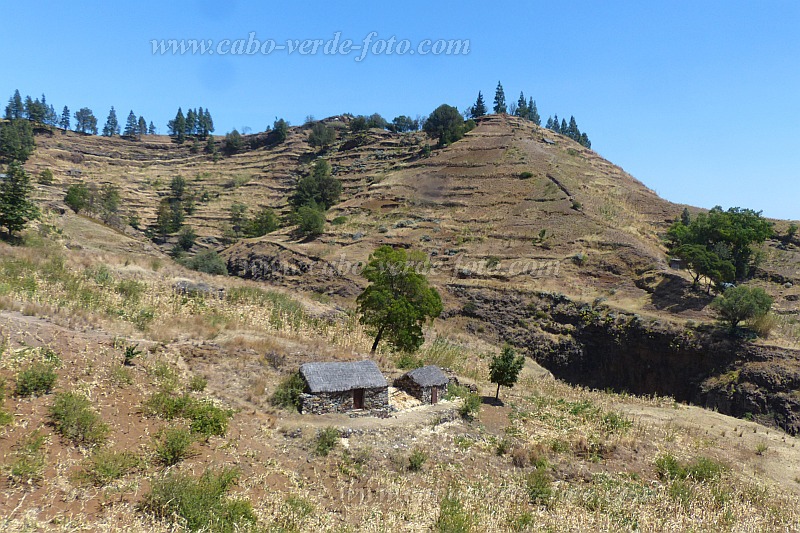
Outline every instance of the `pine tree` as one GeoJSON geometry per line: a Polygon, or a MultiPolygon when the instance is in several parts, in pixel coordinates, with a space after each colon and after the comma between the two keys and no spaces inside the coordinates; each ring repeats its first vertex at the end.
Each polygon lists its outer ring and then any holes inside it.
{"type": "Polygon", "coordinates": [[[138,120],[138,124],[137,131],[139,137],[140,137],[147,134],[147,123],[143,116],[140,116],[138,120]]]}
{"type": "Polygon", "coordinates": [[[549,116],[545,127],[548,129],[552,130],[554,129],[553,120],[552,116],[549,116]]]}
{"type": "Polygon", "coordinates": [[[65,105],[62,111],[61,117],[60,121],[59,126],[65,131],[69,129],[71,125],[69,108],[65,105]]]}
{"type": "Polygon", "coordinates": [[[196,118],[196,133],[199,137],[204,139],[207,134],[205,126],[206,122],[204,111],[202,107],[199,107],[197,111],[196,118]]]}
{"type": "Polygon", "coordinates": [[[557,133],[561,133],[560,122],[559,124],[558,116],[559,115],[555,114],[553,120],[552,126],[552,130],[556,132],[557,133]]]}
{"type": "Polygon", "coordinates": [[[55,109],[52,104],[48,106],[45,122],[47,124],[54,127],[58,125],[58,116],[55,109]]]}
{"type": "Polygon", "coordinates": [[[588,137],[586,133],[585,132],[581,134],[580,144],[587,148],[591,148],[591,142],[588,137]]]}
{"type": "Polygon", "coordinates": [[[120,131],[120,127],[117,118],[114,106],[112,106],[109,113],[106,123],[103,129],[103,136],[110,136],[119,135],[120,131]]]}
{"type": "Polygon", "coordinates": [[[502,85],[498,80],[498,83],[494,100],[494,105],[493,109],[496,114],[506,113],[507,110],[504,92],[502,85]]]}
{"type": "Polygon", "coordinates": [[[538,126],[541,126],[541,118],[539,114],[537,108],[536,103],[531,97],[529,101],[528,117],[532,122],[538,126]]]}
{"type": "Polygon", "coordinates": [[[205,135],[207,135],[214,132],[215,128],[214,127],[213,120],[208,109],[206,109],[204,113],[204,121],[205,135]]]}
{"type": "Polygon", "coordinates": [[[521,90],[517,105],[517,110],[516,115],[523,118],[527,118],[528,114],[528,107],[523,93],[521,90]]]}
{"type": "Polygon", "coordinates": [[[475,103],[470,110],[472,118],[475,118],[483,116],[486,114],[486,108],[484,100],[481,91],[479,91],[477,99],[475,103]]]}
{"type": "Polygon", "coordinates": [[[6,119],[10,120],[19,119],[23,118],[24,114],[24,107],[21,96],[19,90],[15,90],[14,95],[9,99],[9,103],[6,109],[6,119]]]}
{"type": "Polygon", "coordinates": [[[138,134],[138,122],[136,116],[131,109],[128,116],[126,121],[126,125],[123,132],[124,136],[129,137],[136,137],[138,134]]]}
{"type": "Polygon", "coordinates": [[[571,116],[569,123],[567,128],[566,135],[574,140],[579,141],[580,139],[580,133],[574,116],[571,116]]]}
{"type": "Polygon", "coordinates": [[[22,230],[29,221],[38,217],[39,211],[35,204],[29,199],[33,190],[28,176],[19,162],[15,161],[9,164],[6,177],[0,181],[0,228],[4,226],[9,237],[22,230]]]}
{"type": "Polygon", "coordinates": [[[559,131],[560,133],[565,134],[568,132],[568,127],[567,123],[565,119],[562,119],[559,131]]]}
{"type": "Polygon", "coordinates": [[[185,126],[184,130],[186,135],[192,135],[196,133],[197,129],[197,114],[194,109],[190,108],[186,115],[185,122],[185,126]]]}
{"type": "Polygon", "coordinates": [[[153,122],[151,121],[149,124],[148,130],[147,130],[149,135],[155,135],[156,133],[156,128],[153,122]]]}
{"type": "Polygon", "coordinates": [[[175,138],[178,143],[182,143],[185,139],[185,135],[186,121],[183,113],[181,108],[179,107],[178,111],[174,120],[173,120],[168,123],[169,135],[175,138]]]}

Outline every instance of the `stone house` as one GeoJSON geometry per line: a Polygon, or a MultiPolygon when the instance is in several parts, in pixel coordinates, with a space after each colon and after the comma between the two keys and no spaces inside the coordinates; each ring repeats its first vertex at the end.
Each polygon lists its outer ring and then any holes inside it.
{"type": "Polygon", "coordinates": [[[373,361],[365,360],[356,362],[325,362],[307,363],[300,366],[299,373],[305,383],[305,390],[301,397],[301,412],[317,414],[363,410],[382,412],[388,411],[388,383],[373,361]]]}
{"type": "Polygon", "coordinates": [[[426,404],[436,404],[446,393],[449,380],[442,370],[438,366],[429,365],[409,371],[405,374],[394,381],[394,386],[406,392],[426,404]]]}

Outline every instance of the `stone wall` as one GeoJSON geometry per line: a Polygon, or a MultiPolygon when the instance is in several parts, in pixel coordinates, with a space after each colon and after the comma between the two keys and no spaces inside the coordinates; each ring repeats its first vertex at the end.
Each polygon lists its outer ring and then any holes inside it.
{"type": "MultiPolygon", "coordinates": [[[[305,393],[301,395],[302,407],[300,412],[305,413],[319,414],[340,412],[341,413],[353,410],[353,391],[345,391],[341,392],[332,392],[309,394],[311,393],[305,393]]],[[[386,411],[388,408],[388,388],[364,389],[364,410],[369,411],[386,411]]]]}

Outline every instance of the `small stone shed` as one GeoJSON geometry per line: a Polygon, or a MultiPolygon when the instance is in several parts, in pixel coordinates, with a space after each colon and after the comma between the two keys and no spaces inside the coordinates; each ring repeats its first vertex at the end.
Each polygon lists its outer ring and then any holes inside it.
{"type": "Polygon", "coordinates": [[[427,404],[435,404],[446,394],[449,381],[448,377],[444,373],[438,366],[430,365],[409,371],[405,374],[394,381],[394,386],[406,392],[412,396],[427,404]]]}
{"type": "Polygon", "coordinates": [[[305,383],[305,390],[301,397],[302,401],[301,412],[306,413],[320,414],[336,412],[346,412],[354,410],[387,411],[389,406],[387,381],[373,361],[365,360],[356,362],[323,362],[307,363],[300,366],[299,372],[305,383]]]}

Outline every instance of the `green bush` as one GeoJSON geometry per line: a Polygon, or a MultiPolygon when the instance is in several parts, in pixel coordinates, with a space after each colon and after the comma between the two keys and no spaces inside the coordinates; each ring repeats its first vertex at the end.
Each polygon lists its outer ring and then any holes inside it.
{"type": "Polygon", "coordinates": [[[195,392],[200,392],[204,391],[208,384],[208,380],[204,377],[200,375],[193,375],[188,384],[188,390],[195,392]]]}
{"type": "Polygon", "coordinates": [[[161,431],[155,440],[154,451],[160,463],[165,466],[172,466],[191,456],[191,447],[194,442],[194,438],[191,432],[185,428],[177,427],[172,427],[161,431]]]}
{"type": "Polygon", "coordinates": [[[165,520],[177,525],[181,525],[189,531],[211,531],[223,533],[231,533],[252,527],[258,521],[250,503],[245,500],[228,498],[227,493],[240,474],[236,469],[224,469],[216,473],[208,469],[201,477],[196,479],[186,474],[171,472],[165,476],[152,481],[150,490],[138,505],[140,509],[158,519],[165,520]]]}
{"type": "Polygon", "coordinates": [[[231,411],[215,406],[211,400],[203,400],[198,402],[194,402],[187,414],[191,422],[190,427],[192,432],[200,435],[206,439],[212,436],[224,436],[227,430],[229,420],[232,415],[231,411]]]}
{"type": "Polygon", "coordinates": [[[108,426],[102,422],[99,416],[92,410],[90,401],[82,395],[71,392],[65,392],[56,395],[54,402],[50,409],[50,418],[57,432],[66,438],[77,444],[96,445],[104,442],[109,431],[108,426]]]}
{"type": "Polygon", "coordinates": [[[270,403],[275,406],[297,411],[299,412],[301,408],[301,395],[304,390],[305,384],[299,373],[295,372],[282,380],[270,398],[270,403]]]}
{"type": "Polygon", "coordinates": [[[410,455],[408,460],[409,464],[408,469],[412,471],[416,472],[421,470],[428,457],[426,453],[419,449],[415,449],[410,455]]]}
{"type": "Polygon", "coordinates": [[[424,366],[424,362],[419,358],[408,352],[403,352],[398,358],[396,364],[397,368],[404,370],[410,370],[418,368],[424,366]]]}
{"type": "Polygon", "coordinates": [[[717,297],[712,303],[722,321],[728,324],[731,330],[735,329],[739,323],[745,320],[758,318],[767,314],[772,306],[773,300],[762,288],[756,287],[739,286],[728,288],[723,295],[717,297]]]}
{"type": "Polygon", "coordinates": [[[47,438],[37,430],[21,440],[12,454],[9,462],[6,466],[7,474],[12,485],[17,485],[37,483],[43,479],[43,474],[45,463],[45,454],[43,448],[47,438]]]}
{"type": "Polygon", "coordinates": [[[17,374],[15,394],[24,397],[50,393],[57,379],[57,375],[52,364],[39,362],[35,362],[30,366],[17,374]]]}
{"type": "Polygon", "coordinates": [[[472,531],[474,519],[464,508],[462,503],[455,497],[449,494],[444,497],[440,503],[440,511],[435,524],[436,530],[441,533],[469,533],[472,531]]]}
{"type": "Polygon", "coordinates": [[[40,172],[38,180],[39,183],[45,185],[52,185],[54,178],[53,171],[47,168],[40,172]]]}
{"type": "Polygon", "coordinates": [[[699,457],[693,461],[687,464],[683,464],[672,454],[666,453],[656,458],[655,465],[657,474],[660,479],[665,480],[680,480],[691,479],[698,482],[707,482],[717,480],[726,469],[725,465],[712,459],[704,457],[699,457]]]}
{"type": "Polygon", "coordinates": [[[297,210],[298,228],[298,232],[302,237],[309,238],[315,237],[322,234],[324,230],[325,217],[323,212],[313,207],[306,206],[302,206],[297,210]]]}
{"type": "Polygon", "coordinates": [[[326,456],[337,446],[340,436],[339,431],[333,427],[328,427],[318,431],[315,449],[316,454],[322,456],[326,456]]]}
{"type": "Polygon", "coordinates": [[[127,451],[120,452],[102,449],[96,452],[89,458],[84,463],[81,470],[77,475],[78,480],[100,487],[108,484],[124,476],[140,467],[142,463],[141,459],[134,453],[127,451]]]}
{"type": "Polygon", "coordinates": [[[529,498],[532,503],[547,506],[551,500],[552,494],[552,481],[549,475],[544,468],[538,468],[526,476],[525,481],[525,487],[529,498]]]}
{"type": "Polygon", "coordinates": [[[522,179],[529,179],[533,177],[533,173],[529,171],[525,171],[521,173],[520,172],[519,178],[522,179]]]}
{"type": "Polygon", "coordinates": [[[213,250],[206,250],[199,253],[192,257],[181,262],[187,268],[197,271],[215,275],[227,275],[228,273],[225,261],[213,250]]]}
{"type": "Polygon", "coordinates": [[[470,420],[479,412],[482,401],[481,397],[477,393],[467,392],[463,398],[463,402],[459,409],[459,414],[464,418],[470,420]]]}

